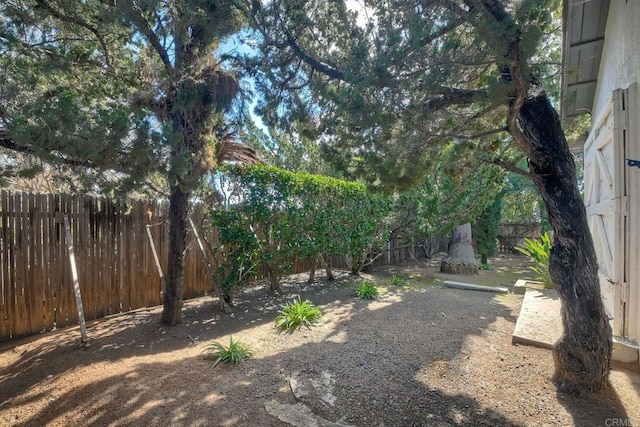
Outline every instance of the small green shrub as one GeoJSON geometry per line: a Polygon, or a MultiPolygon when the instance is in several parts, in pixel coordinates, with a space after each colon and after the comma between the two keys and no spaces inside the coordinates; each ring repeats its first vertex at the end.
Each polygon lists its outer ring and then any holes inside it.
{"type": "Polygon", "coordinates": [[[253,352],[250,348],[241,342],[236,340],[235,341],[231,335],[228,348],[216,341],[204,349],[205,359],[210,359],[214,361],[213,366],[214,367],[221,363],[231,363],[235,365],[243,360],[252,356],[253,352]]]}
{"type": "Polygon", "coordinates": [[[275,320],[276,327],[283,331],[291,333],[304,326],[310,329],[319,319],[322,315],[321,309],[307,300],[303,301],[299,297],[282,308],[275,320]]]}
{"type": "Polygon", "coordinates": [[[479,268],[481,270],[487,270],[485,271],[491,270],[491,265],[488,263],[480,263],[479,268]]]}
{"type": "Polygon", "coordinates": [[[407,281],[399,276],[393,275],[392,279],[391,280],[391,285],[393,286],[397,286],[402,287],[407,285],[407,281]]]}
{"type": "Polygon", "coordinates": [[[355,293],[362,299],[375,299],[378,295],[378,290],[376,286],[372,283],[367,281],[363,281],[359,286],[359,287],[355,289],[355,293]]]}
{"type": "Polygon", "coordinates": [[[550,275],[549,266],[549,259],[551,247],[551,238],[546,232],[542,235],[540,240],[525,238],[523,246],[514,248],[523,254],[528,256],[535,262],[535,266],[531,267],[534,272],[538,274],[537,280],[541,281],[547,289],[553,289],[554,285],[550,275]]]}

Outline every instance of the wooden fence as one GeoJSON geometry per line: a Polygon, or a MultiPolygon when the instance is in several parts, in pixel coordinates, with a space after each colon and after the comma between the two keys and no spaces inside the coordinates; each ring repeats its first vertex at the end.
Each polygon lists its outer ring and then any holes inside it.
{"type": "Polygon", "coordinates": [[[540,224],[534,223],[503,223],[499,225],[498,246],[499,253],[511,253],[516,252],[515,247],[520,246],[523,244],[525,238],[532,238],[537,239],[541,237],[541,228],[540,224]]]}
{"type": "MultiPolygon", "coordinates": [[[[2,190],[0,197],[0,339],[32,334],[62,326],[77,324],[78,320],[63,220],[65,215],[69,218],[85,316],[89,320],[142,307],[160,304],[163,299],[159,273],[155,263],[149,236],[154,240],[162,271],[166,273],[168,242],[168,225],[165,219],[166,201],[129,201],[125,204],[119,204],[108,199],[82,196],[11,193],[2,190]]],[[[185,275],[185,297],[190,298],[204,295],[211,290],[211,282],[196,245],[190,244],[187,253],[185,275]]]]}
{"type": "MultiPolygon", "coordinates": [[[[76,195],[15,193],[1,191],[0,196],[0,340],[38,333],[56,328],[79,324],[64,226],[64,216],[68,216],[86,321],[109,315],[161,304],[163,298],[159,272],[156,265],[151,244],[153,240],[162,272],[166,274],[168,258],[168,222],[167,201],[130,200],[122,204],[106,198],[76,195]]],[[[193,233],[189,233],[184,283],[184,299],[204,296],[212,291],[212,284],[193,233]]],[[[376,265],[393,264],[413,258],[414,247],[401,247],[394,240],[376,265]]],[[[310,268],[310,263],[296,262],[293,272],[302,272],[310,268]]],[[[338,267],[343,263],[336,261],[334,265],[338,267]]]]}

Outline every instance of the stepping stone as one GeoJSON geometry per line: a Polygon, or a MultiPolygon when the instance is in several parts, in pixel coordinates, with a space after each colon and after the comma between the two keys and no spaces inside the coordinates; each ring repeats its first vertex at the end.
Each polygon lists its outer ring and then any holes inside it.
{"type": "Polygon", "coordinates": [[[526,288],[519,316],[515,328],[512,339],[513,344],[522,344],[545,348],[552,349],[556,341],[562,336],[563,330],[561,315],[561,303],[557,291],[553,290],[526,288]]]}
{"type": "Polygon", "coordinates": [[[346,424],[342,424],[340,421],[332,422],[314,414],[311,409],[302,403],[290,404],[283,404],[273,400],[265,403],[265,409],[267,413],[292,426],[297,427],[353,427],[346,424]]]}

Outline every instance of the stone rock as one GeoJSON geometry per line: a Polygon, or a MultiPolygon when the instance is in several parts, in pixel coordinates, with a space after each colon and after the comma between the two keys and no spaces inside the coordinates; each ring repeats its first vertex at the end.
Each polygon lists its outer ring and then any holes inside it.
{"type": "Polygon", "coordinates": [[[300,399],[309,395],[311,390],[309,388],[309,384],[303,381],[298,380],[294,378],[290,378],[289,382],[291,390],[293,394],[296,399],[300,399]]]}
{"type": "Polygon", "coordinates": [[[337,398],[333,394],[333,388],[335,381],[334,376],[328,371],[323,371],[320,376],[320,379],[306,379],[290,378],[289,382],[291,390],[295,398],[299,400],[306,397],[310,397],[319,399],[331,406],[335,406],[337,398]]]}
{"type": "Polygon", "coordinates": [[[265,409],[267,413],[292,426],[297,427],[352,427],[346,424],[342,424],[340,421],[336,422],[332,422],[314,414],[311,409],[302,403],[290,404],[283,404],[273,400],[265,403],[265,409]]]}

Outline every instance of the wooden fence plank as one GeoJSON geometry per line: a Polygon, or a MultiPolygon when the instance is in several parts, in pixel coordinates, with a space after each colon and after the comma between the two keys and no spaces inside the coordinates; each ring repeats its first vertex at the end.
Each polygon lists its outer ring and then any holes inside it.
{"type": "Polygon", "coordinates": [[[43,299],[42,267],[42,240],[41,235],[42,231],[41,222],[40,208],[37,203],[39,200],[34,193],[28,194],[29,204],[29,210],[28,214],[31,232],[28,235],[30,260],[29,267],[29,281],[28,286],[31,290],[30,294],[31,322],[31,333],[36,333],[42,331],[44,326],[43,299]]]}
{"type": "Polygon", "coordinates": [[[135,230],[139,254],[140,278],[145,282],[145,306],[153,306],[158,304],[156,295],[157,287],[157,279],[153,269],[153,263],[151,253],[151,249],[146,236],[147,210],[148,201],[140,201],[137,216],[135,230]]]}
{"type": "Polygon", "coordinates": [[[109,306],[108,310],[110,314],[114,314],[120,311],[120,307],[119,296],[117,292],[116,285],[115,272],[113,268],[113,254],[115,250],[113,226],[112,215],[109,199],[103,199],[104,203],[102,207],[102,214],[100,224],[101,241],[104,260],[102,272],[105,277],[105,282],[109,289],[108,294],[109,298],[108,302],[109,306]]]}
{"type": "Polygon", "coordinates": [[[126,230],[128,242],[128,248],[131,258],[129,285],[132,287],[132,297],[131,306],[147,306],[146,289],[146,284],[144,278],[140,273],[141,268],[140,261],[140,251],[137,230],[139,226],[140,206],[140,201],[133,201],[131,210],[128,216],[128,226],[126,230]]]}
{"type": "Polygon", "coordinates": [[[51,200],[49,195],[39,194],[39,205],[41,209],[42,231],[42,263],[43,285],[43,317],[44,327],[49,330],[53,327],[53,306],[52,301],[53,299],[51,273],[51,259],[52,255],[51,250],[51,231],[52,227],[51,220],[51,208],[50,204],[51,200]]]}
{"type": "Polygon", "coordinates": [[[56,241],[55,214],[56,207],[55,202],[55,195],[49,194],[47,197],[47,207],[48,211],[47,222],[48,229],[46,231],[47,237],[46,241],[47,247],[46,251],[47,255],[47,269],[48,281],[47,306],[50,312],[50,316],[49,323],[52,330],[55,327],[57,303],[57,294],[56,290],[58,278],[57,276],[55,247],[56,241]]]}
{"type": "Polygon", "coordinates": [[[15,194],[7,194],[8,229],[7,239],[8,253],[9,279],[10,281],[9,285],[11,296],[9,314],[11,336],[15,336],[19,335],[17,330],[18,322],[17,323],[18,287],[17,283],[18,277],[16,258],[16,243],[17,221],[15,207],[15,194]]]}
{"type": "Polygon", "coordinates": [[[73,279],[71,274],[71,270],[69,262],[69,254],[67,248],[68,243],[67,238],[64,233],[64,225],[63,220],[65,214],[73,216],[74,197],[71,195],[65,195],[62,201],[62,206],[61,206],[63,214],[59,219],[61,230],[61,240],[62,244],[61,251],[61,263],[63,266],[65,274],[64,275],[62,301],[64,320],[64,326],[75,324],[78,319],[75,306],[75,298],[73,292],[73,279]]]}
{"type": "Polygon", "coordinates": [[[10,215],[8,209],[8,202],[9,194],[3,190],[0,194],[0,240],[0,262],[2,262],[1,270],[2,282],[2,308],[0,320],[2,323],[1,333],[3,338],[13,336],[13,331],[11,325],[13,315],[12,310],[14,305],[13,298],[13,281],[11,276],[10,239],[10,215]]]}
{"type": "Polygon", "coordinates": [[[24,334],[30,332],[29,303],[27,295],[28,265],[29,259],[27,242],[28,236],[28,221],[27,217],[28,211],[28,199],[24,193],[14,195],[14,206],[16,210],[16,261],[18,269],[18,276],[16,280],[16,294],[17,298],[16,317],[16,329],[17,333],[24,334]]]}
{"type": "Polygon", "coordinates": [[[91,200],[91,196],[79,195],[77,198],[77,231],[78,235],[77,239],[78,243],[75,249],[78,265],[82,267],[78,269],[79,279],[82,286],[81,290],[83,303],[83,308],[85,319],[94,319],[98,317],[99,305],[97,300],[99,298],[94,288],[94,283],[92,279],[92,272],[95,266],[91,257],[91,245],[89,241],[89,224],[88,205],[91,200]]]}
{"type": "Polygon", "coordinates": [[[101,261],[101,248],[98,231],[98,215],[100,202],[100,198],[97,197],[92,199],[89,209],[89,229],[91,245],[91,261],[94,265],[92,270],[91,279],[94,286],[98,293],[97,303],[98,305],[98,316],[101,317],[106,316],[108,313],[105,296],[108,290],[102,280],[101,274],[104,266],[101,261]]]}
{"type": "Polygon", "coordinates": [[[61,195],[53,195],[49,198],[50,206],[50,215],[49,222],[51,226],[50,233],[50,248],[51,258],[50,262],[52,299],[51,303],[53,308],[53,328],[57,327],[58,324],[62,324],[62,308],[61,304],[63,288],[63,278],[64,276],[60,250],[61,244],[60,224],[57,220],[57,214],[61,208],[61,195]]]}
{"type": "Polygon", "coordinates": [[[105,305],[105,297],[106,289],[100,280],[100,273],[102,266],[96,232],[96,209],[100,199],[96,197],[89,199],[87,207],[87,237],[89,245],[89,252],[91,268],[90,280],[94,295],[94,303],[96,307],[96,312],[95,314],[97,318],[107,316],[107,311],[105,305]]]}
{"type": "Polygon", "coordinates": [[[123,257],[122,253],[123,247],[122,248],[123,242],[121,236],[121,218],[117,215],[116,208],[113,202],[110,202],[110,226],[113,231],[112,240],[112,250],[110,260],[111,267],[113,270],[113,276],[114,290],[116,294],[117,303],[116,312],[127,311],[128,307],[125,306],[125,298],[123,294],[122,281],[122,272],[124,268],[124,264],[117,261],[123,257]]]}
{"type": "MultiPolygon", "coordinates": [[[[119,267],[119,287],[122,307],[122,311],[128,311],[132,309],[131,302],[131,290],[130,281],[128,281],[128,276],[130,273],[130,262],[128,250],[128,241],[126,233],[126,217],[124,213],[116,215],[116,219],[118,228],[119,250],[117,256],[115,265],[119,267]]],[[[121,209],[118,205],[118,212],[120,213],[121,209]]]]}
{"type": "Polygon", "coordinates": [[[57,263],[56,265],[58,281],[57,286],[57,305],[56,322],[58,327],[67,325],[67,317],[66,303],[67,299],[66,292],[67,273],[66,275],[67,266],[64,246],[65,240],[62,222],[62,215],[67,211],[66,204],[66,199],[65,195],[59,195],[57,199],[57,209],[55,214],[56,236],[56,247],[57,263]]]}

